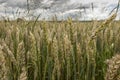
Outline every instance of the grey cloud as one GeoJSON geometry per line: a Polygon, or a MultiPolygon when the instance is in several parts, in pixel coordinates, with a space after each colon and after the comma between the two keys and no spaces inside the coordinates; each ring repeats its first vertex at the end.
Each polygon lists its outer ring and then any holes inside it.
{"type": "Polygon", "coordinates": [[[0,4],[3,3],[4,3],[8,0],[0,0],[0,4]]]}
{"type": "MultiPolygon", "coordinates": [[[[59,17],[64,17],[66,19],[67,17],[69,17],[69,16],[73,18],[76,18],[79,17],[79,18],[83,18],[84,17],[86,18],[90,16],[90,19],[92,14],[92,17],[94,17],[95,12],[97,16],[98,15],[98,13],[101,13],[102,9],[99,10],[97,10],[98,8],[103,8],[103,7],[106,7],[106,4],[114,4],[112,3],[114,1],[115,4],[115,1],[114,0],[107,1],[107,0],[106,1],[105,0],[101,0],[99,1],[99,0],[29,0],[28,4],[29,3],[29,7],[31,10],[32,13],[30,13],[36,16],[36,14],[43,14],[40,16],[47,17],[48,18],[56,14],[58,14],[59,17]],[[92,6],[91,3],[95,3],[93,4],[94,9],[96,10],[94,12],[91,12],[91,8],[92,8],[92,6]],[[84,14],[89,16],[83,16],[84,14]],[[109,3],[105,3],[105,2],[109,2],[109,3]],[[110,3],[110,1],[113,1],[110,3]],[[40,10],[39,12],[38,10],[40,10]],[[83,14],[81,15],[81,14],[83,14]],[[33,12],[32,11],[33,11],[33,12]],[[47,15],[46,14],[47,14],[47,15]]],[[[5,3],[5,6],[13,9],[15,12],[16,8],[20,8],[20,9],[25,10],[27,9],[27,0],[0,0],[0,4],[5,3]]],[[[112,9],[109,7],[108,9],[109,9],[109,10],[112,9]],[[110,9],[109,9],[110,8],[110,9]]],[[[113,8],[113,6],[110,5],[113,8]]],[[[1,10],[0,13],[2,13],[1,10]]],[[[11,13],[8,11],[8,13],[11,13]]],[[[105,8],[107,10],[107,8],[105,8]]],[[[117,0],[116,3],[117,3],[117,0]]],[[[108,5],[107,5],[108,6],[108,5]]],[[[106,13],[105,14],[106,14],[106,13]]]]}
{"type": "MultiPolygon", "coordinates": [[[[91,7],[87,4],[82,5],[81,3],[77,3],[69,4],[71,0],[28,0],[29,2],[29,8],[32,10],[40,8],[43,9],[48,9],[52,12],[57,12],[55,11],[61,12],[65,12],[63,11],[74,9],[80,9],[87,8],[91,7]]],[[[17,7],[25,9],[27,8],[27,0],[0,0],[2,4],[3,3],[6,3],[7,8],[8,7],[12,7],[13,8],[17,7]]]]}
{"type": "MultiPolygon", "coordinates": [[[[82,10],[84,10],[85,11],[87,9],[91,8],[91,5],[89,4],[76,3],[72,4],[66,3],[67,4],[58,5],[51,7],[51,11],[52,13],[57,12],[62,12],[63,13],[70,10],[74,10],[77,9],[81,11],[82,10]]],[[[83,12],[83,11],[82,11],[82,12],[83,12]]]]}
{"type": "Polygon", "coordinates": [[[16,8],[14,7],[22,8],[26,8],[27,4],[26,5],[26,0],[9,0],[5,2],[7,3],[6,6],[9,7],[16,8]]]}
{"type": "Polygon", "coordinates": [[[56,6],[61,5],[61,6],[69,1],[70,0],[32,0],[31,2],[30,0],[30,5],[31,9],[43,8],[44,9],[49,9],[56,6]]]}

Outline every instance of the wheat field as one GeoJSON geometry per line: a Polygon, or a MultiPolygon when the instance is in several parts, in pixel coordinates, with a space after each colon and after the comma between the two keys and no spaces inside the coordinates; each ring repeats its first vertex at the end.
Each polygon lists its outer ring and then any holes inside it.
{"type": "Polygon", "coordinates": [[[19,21],[21,22],[15,21],[0,21],[0,80],[120,80],[120,47],[120,21],[94,21],[86,22],[72,21],[70,18],[66,21],[60,21],[62,22],[55,21],[51,22],[47,21],[19,21]]]}

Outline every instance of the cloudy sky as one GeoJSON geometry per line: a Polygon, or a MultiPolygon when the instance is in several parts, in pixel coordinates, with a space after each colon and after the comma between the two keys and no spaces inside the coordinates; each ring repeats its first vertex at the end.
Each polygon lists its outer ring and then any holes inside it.
{"type": "MultiPolygon", "coordinates": [[[[117,6],[117,4],[118,0],[29,0],[29,7],[30,11],[28,15],[27,6],[28,6],[27,4],[27,0],[0,0],[0,18],[9,17],[10,19],[14,19],[18,17],[25,17],[27,19],[32,18],[32,19],[36,17],[40,14],[40,18],[38,19],[43,19],[50,20],[55,14],[59,20],[66,19],[69,17],[72,17],[73,19],[82,20],[102,19],[108,18],[109,14],[113,8],[117,6]]],[[[117,14],[119,15],[119,13],[117,14]]],[[[117,17],[119,18],[119,16],[117,17]]]]}

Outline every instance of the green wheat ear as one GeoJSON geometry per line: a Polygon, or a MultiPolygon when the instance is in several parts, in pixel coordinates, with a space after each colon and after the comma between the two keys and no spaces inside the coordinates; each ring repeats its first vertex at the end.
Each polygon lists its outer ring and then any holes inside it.
{"type": "MultiPolygon", "coordinates": [[[[91,38],[92,39],[94,39],[96,37],[97,33],[98,33],[102,30],[104,29],[116,18],[117,14],[119,8],[120,0],[118,2],[118,4],[116,8],[115,6],[116,12],[113,14],[100,25],[96,28],[96,30],[92,33],[91,38]]],[[[113,11],[115,9],[111,10],[113,11]]],[[[111,13],[112,13],[112,12],[111,12],[111,13]]]]}
{"type": "Polygon", "coordinates": [[[98,33],[104,29],[116,18],[117,14],[115,13],[112,15],[107,19],[100,25],[95,29],[91,36],[91,40],[95,38],[97,36],[97,32],[98,33]]]}

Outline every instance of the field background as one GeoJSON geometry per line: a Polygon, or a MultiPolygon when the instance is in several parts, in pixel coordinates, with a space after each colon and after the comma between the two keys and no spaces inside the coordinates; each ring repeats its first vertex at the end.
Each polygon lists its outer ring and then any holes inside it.
{"type": "Polygon", "coordinates": [[[105,23],[103,28],[102,29],[98,31],[99,25],[100,26],[105,21],[99,21],[84,22],[74,21],[74,22],[70,19],[66,20],[68,21],[63,21],[59,22],[55,21],[50,22],[48,21],[26,21],[22,20],[18,21],[10,21],[6,20],[0,22],[0,80],[120,80],[120,76],[119,72],[120,68],[120,58],[119,54],[120,50],[120,21],[114,21],[106,24],[105,23]],[[92,35],[96,33],[93,39],[92,35]],[[112,67],[109,66],[111,65],[112,67]]]}

